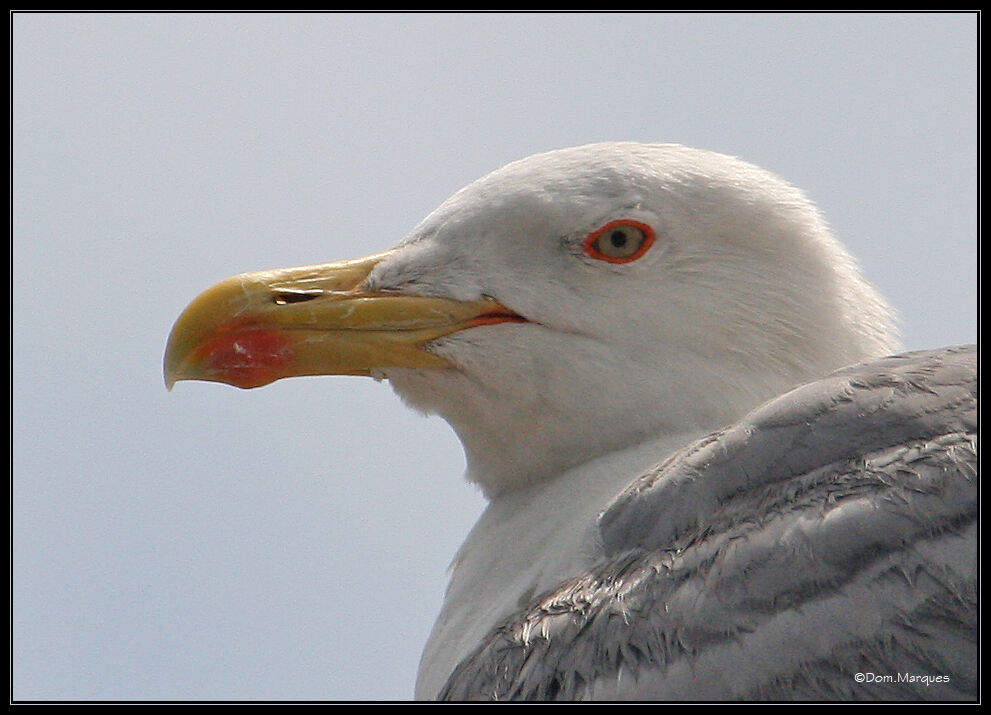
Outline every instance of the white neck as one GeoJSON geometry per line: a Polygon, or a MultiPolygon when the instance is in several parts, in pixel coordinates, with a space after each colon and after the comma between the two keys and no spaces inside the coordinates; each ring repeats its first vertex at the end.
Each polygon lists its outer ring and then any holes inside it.
{"type": "Polygon", "coordinates": [[[465,541],[452,563],[450,582],[443,606],[422,656],[416,689],[417,699],[435,698],[457,664],[471,653],[488,631],[516,610],[570,576],[591,565],[594,554],[582,552],[596,541],[594,534],[598,514],[628,483],[632,476],[650,468],[675,449],[702,435],[694,434],[667,435],[626,450],[609,454],[574,468],[553,479],[495,497],[465,541]]]}

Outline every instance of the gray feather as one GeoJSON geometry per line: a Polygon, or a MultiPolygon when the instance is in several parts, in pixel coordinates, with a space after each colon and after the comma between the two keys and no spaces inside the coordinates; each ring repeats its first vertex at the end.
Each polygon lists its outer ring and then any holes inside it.
{"type": "Polygon", "coordinates": [[[605,509],[600,518],[601,554],[595,567],[564,582],[503,622],[455,670],[441,694],[441,699],[610,700],[955,700],[976,698],[977,523],[976,348],[964,347],[902,355],[848,368],[790,392],[753,411],[739,423],[688,446],[636,480],[605,509]]]}

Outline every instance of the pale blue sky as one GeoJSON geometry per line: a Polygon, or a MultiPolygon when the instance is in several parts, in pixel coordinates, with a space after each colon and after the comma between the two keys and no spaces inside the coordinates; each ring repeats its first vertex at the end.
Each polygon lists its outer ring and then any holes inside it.
{"type": "Polygon", "coordinates": [[[482,498],[461,480],[461,447],[444,422],[407,411],[386,385],[360,378],[294,378],[251,392],[207,383],[182,383],[170,394],[162,384],[161,357],[172,321],[196,293],[233,273],[361,256],[390,247],[450,193],[495,167],[538,151],[602,140],[672,141],[734,154],[774,171],[807,191],[874,281],[900,311],[906,347],[923,348],[976,340],[976,18],[973,14],[531,15],[14,14],[12,21],[13,697],[17,699],[403,699],[411,697],[419,653],[442,599],[447,563],[482,508],[482,498]]]}

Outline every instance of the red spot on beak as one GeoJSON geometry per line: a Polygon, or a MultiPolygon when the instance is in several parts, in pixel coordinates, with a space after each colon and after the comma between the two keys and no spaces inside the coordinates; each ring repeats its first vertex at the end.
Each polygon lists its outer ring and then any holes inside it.
{"type": "Polygon", "coordinates": [[[292,361],[294,354],[291,342],[283,331],[257,327],[244,327],[225,331],[216,337],[206,341],[196,350],[205,368],[225,382],[244,389],[259,387],[275,381],[286,374],[285,369],[292,361]]]}

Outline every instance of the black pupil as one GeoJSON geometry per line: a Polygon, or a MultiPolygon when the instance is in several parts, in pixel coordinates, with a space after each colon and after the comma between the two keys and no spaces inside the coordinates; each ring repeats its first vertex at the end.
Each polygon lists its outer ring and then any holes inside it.
{"type": "Polygon", "coordinates": [[[623,231],[617,230],[610,233],[610,241],[614,248],[623,248],[627,242],[627,235],[623,231]]]}

